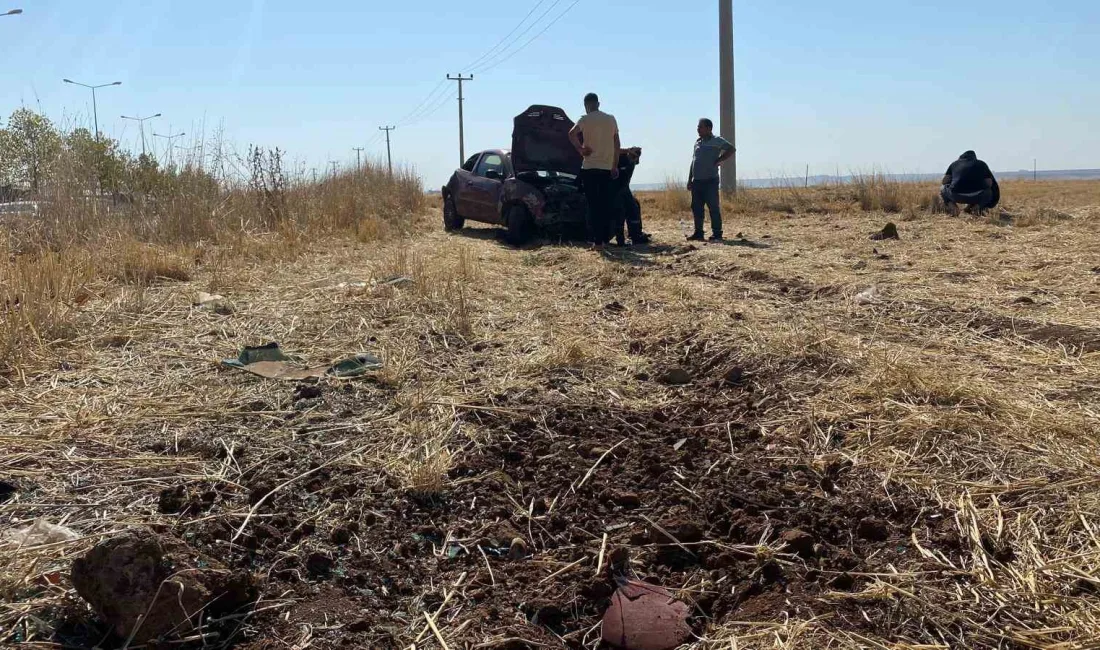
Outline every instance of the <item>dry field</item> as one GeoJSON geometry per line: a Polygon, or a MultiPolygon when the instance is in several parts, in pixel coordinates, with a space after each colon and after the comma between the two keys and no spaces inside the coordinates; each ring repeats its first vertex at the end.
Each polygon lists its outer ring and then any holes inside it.
{"type": "Polygon", "coordinates": [[[134,246],[103,273],[38,293],[74,299],[37,308],[66,315],[54,335],[23,335],[0,386],[0,482],[0,531],[44,518],[79,532],[78,541],[35,547],[0,546],[0,643],[44,647],[122,647],[76,595],[69,580],[70,562],[95,544],[130,528],[150,529],[260,577],[261,595],[249,610],[208,617],[187,642],[198,648],[596,648],[613,587],[608,566],[666,587],[691,604],[698,648],[1040,648],[1064,650],[1100,648],[1100,252],[1093,236],[1100,219],[1100,183],[1005,183],[1007,217],[953,218],[928,211],[931,188],[889,185],[752,191],[727,205],[728,245],[684,245],[684,197],[673,190],[641,197],[653,246],[601,253],[549,241],[517,251],[500,243],[490,227],[443,234],[436,209],[417,217],[413,236],[255,240],[216,248],[134,246]],[[244,347],[273,342],[313,363],[369,351],[383,357],[384,369],[359,378],[276,382],[218,364],[244,347]],[[898,223],[900,241],[869,241],[887,220],[898,223]],[[225,296],[219,310],[192,305],[199,291],[225,296]]]}

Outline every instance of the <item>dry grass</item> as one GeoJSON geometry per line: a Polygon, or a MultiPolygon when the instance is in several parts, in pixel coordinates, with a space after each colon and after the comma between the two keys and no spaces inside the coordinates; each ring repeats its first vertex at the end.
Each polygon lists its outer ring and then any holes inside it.
{"type": "Polygon", "coordinates": [[[363,243],[385,241],[408,233],[412,226],[409,215],[419,213],[425,200],[417,180],[405,171],[391,177],[379,167],[368,165],[359,173],[345,173],[316,184],[293,184],[274,173],[279,182],[263,191],[220,186],[210,177],[183,171],[156,195],[121,204],[80,198],[85,192],[79,178],[60,176],[45,192],[46,209],[41,219],[6,223],[3,240],[9,253],[0,273],[5,298],[0,319],[0,370],[13,369],[26,357],[71,337],[80,327],[78,310],[70,309],[77,292],[109,292],[112,286],[189,281],[199,266],[210,266],[209,289],[218,291],[241,260],[288,261],[300,254],[310,240],[350,238],[363,243]],[[280,208],[271,212],[272,201],[280,208]]]}
{"type": "MultiPolygon", "coordinates": [[[[86,537],[69,545],[5,552],[0,560],[0,642],[51,639],[52,608],[76,601],[64,574],[72,557],[103,537],[129,528],[163,525],[189,531],[190,521],[156,511],[158,491],[181,484],[216,488],[220,500],[209,516],[237,522],[248,509],[248,469],[281,454],[316,463],[356,452],[332,467],[369,491],[395,489],[460,507],[469,500],[465,475],[453,473],[502,432],[481,426],[483,414],[512,414],[526,424],[516,441],[556,433],[543,417],[548,403],[661,411],[691,397],[718,407],[741,396],[700,381],[679,389],[638,378],[672,362],[708,378],[735,365],[746,368],[769,456],[819,467],[844,460],[877,479],[865,488],[885,500],[915,494],[949,522],[957,548],[916,528],[907,543],[917,557],[868,579],[860,591],[824,593],[811,615],[784,608],[700,624],[699,648],[1090,648],[1100,634],[1100,492],[1100,401],[1097,397],[1100,259],[1091,238],[1100,212],[1100,183],[1005,183],[1005,209],[1014,220],[950,218],[932,211],[934,186],[892,186],[869,179],[867,187],[751,189],[728,199],[730,232],[743,231],[751,245],[683,247],[676,223],[687,211],[681,190],[641,196],[648,227],[669,249],[605,255],[563,246],[517,251],[483,237],[402,232],[419,199],[401,198],[371,212],[375,199],[316,201],[341,215],[372,212],[378,221],[347,222],[341,217],[296,219],[293,257],[265,254],[292,235],[270,230],[201,246],[192,241],[131,243],[107,265],[83,248],[15,257],[2,266],[5,306],[1,343],[9,374],[0,395],[0,476],[26,488],[0,512],[12,526],[42,516],[65,523],[86,537]],[[215,366],[241,347],[273,340],[314,362],[364,350],[382,353],[387,366],[377,375],[358,381],[324,380],[321,401],[295,399],[292,388],[215,366]],[[229,317],[192,307],[190,295],[214,286],[239,308],[229,317]],[[843,627],[838,616],[885,610],[894,614],[878,629],[843,627]],[[867,240],[894,213],[905,214],[899,242],[867,240]],[[351,235],[310,242],[310,228],[351,235]],[[863,304],[850,298],[873,285],[878,298],[863,304]]],[[[442,603],[439,630],[453,648],[487,641],[480,610],[442,563],[413,602],[442,603]]],[[[319,501],[308,513],[320,530],[364,516],[352,498],[319,501]]],[[[282,597],[273,589],[263,601],[298,629],[329,624],[306,616],[306,596],[282,597]]],[[[556,570],[583,556],[577,546],[557,555],[534,548],[531,560],[556,570]]],[[[516,510],[535,540],[550,520],[517,498],[516,510]]],[[[423,611],[417,610],[392,632],[404,647],[417,640],[423,611]]],[[[479,565],[470,579],[490,590],[510,565],[494,564],[492,579],[479,565]]],[[[699,577],[669,587],[697,593],[699,577]]],[[[774,533],[756,549],[778,554],[774,533]]],[[[286,551],[310,551],[317,539],[286,551]]]]}
{"type": "Polygon", "coordinates": [[[661,211],[671,213],[690,212],[691,208],[691,194],[683,181],[672,178],[666,179],[664,189],[656,194],[657,204],[661,211]]]}

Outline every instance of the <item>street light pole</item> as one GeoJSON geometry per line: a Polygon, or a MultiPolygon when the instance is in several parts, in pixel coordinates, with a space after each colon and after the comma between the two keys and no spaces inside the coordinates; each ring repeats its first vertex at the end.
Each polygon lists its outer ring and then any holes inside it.
{"type": "Polygon", "coordinates": [[[5,16],[10,16],[19,15],[23,13],[23,9],[12,9],[0,15],[0,17],[5,16]]]}
{"type": "Polygon", "coordinates": [[[97,89],[111,86],[118,86],[122,83],[118,81],[110,83],[97,85],[89,85],[67,79],[63,79],[63,82],[91,89],[93,101],[93,113],[95,133],[95,138],[98,143],[99,137],[96,92],[97,89]]]}
{"type": "Polygon", "coordinates": [[[168,161],[171,165],[174,161],[173,155],[174,149],[174,140],[187,134],[184,131],[177,134],[167,135],[158,134],[154,132],[154,137],[159,137],[168,140],[168,161]]]}
{"type": "Polygon", "coordinates": [[[123,115],[120,117],[123,119],[135,121],[139,122],[139,127],[142,145],[142,155],[146,156],[146,142],[144,132],[144,122],[151,119],[157,118],[162,116],[161,112],[145,118],[134,117],[130,117],[123,115]]]}

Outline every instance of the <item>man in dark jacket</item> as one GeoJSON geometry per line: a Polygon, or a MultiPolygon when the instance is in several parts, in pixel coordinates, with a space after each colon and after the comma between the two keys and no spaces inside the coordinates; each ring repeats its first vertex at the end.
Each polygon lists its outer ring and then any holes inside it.
{"type": "Polygon", "coordinates": [[[619,172],[616,189],[616,213],[617,217],[614,234],[618,245],[624,246],[627,232],[633,245],[641,245],[651,241],[651,237],[642,231],[641,211],[639,203],[632,193],[630,184],[635,168],[639,164],[642,151],[638,146],[622,150],[618,164],[619,172]]]}
{"type": "Polygon", "coordinates": [[[967,212],[980,214],[985,210],[995,207],[999,201],[1000,195],[999,187],[988,165],[983,161],[978,159],[974,151],[967,151],[949,166],[942,180],[941,196],[949,213],[957,216],[959,203],[967,205],[967,212]]]}

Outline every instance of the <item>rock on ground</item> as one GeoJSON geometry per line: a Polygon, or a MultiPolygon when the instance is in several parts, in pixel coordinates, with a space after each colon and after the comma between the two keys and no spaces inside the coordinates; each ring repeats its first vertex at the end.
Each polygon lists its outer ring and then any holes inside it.
{"type": "Polygon", "coordinates": [[[72,582],[77,592],[122,639],[132,638],[133,644],[144,644],[163,637],[186,636],[197,628],[201,617],[237,610],[255,599],[256,591],[253,577],[248,574],[230,571],[217,560],[203,555],[176,538],[144,532],[133,532],[100,543],[73,563],[72,582]]]}

